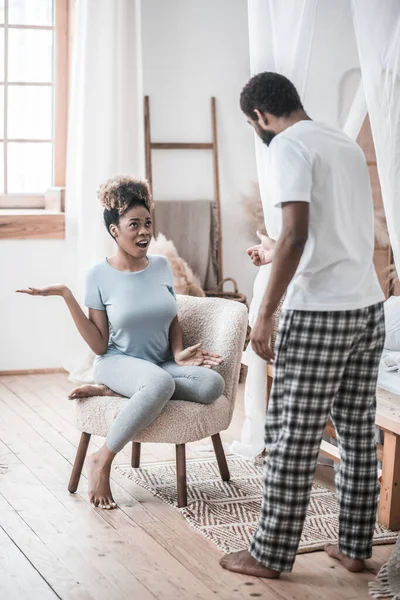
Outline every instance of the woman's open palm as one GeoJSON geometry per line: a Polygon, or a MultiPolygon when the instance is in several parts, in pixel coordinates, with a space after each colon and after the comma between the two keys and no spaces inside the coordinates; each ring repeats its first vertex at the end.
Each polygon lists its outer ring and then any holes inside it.
{"type": "Polygon", "coordinates": [[[178,353],[175,357],[175,362],[180,366],[202,366],[207,368],[211,368],[219,365],[222,363],[222,359],[220,355],[215,353],[210,352],[201,348],[202,342],[201,342],[193,346],[187,348],[178,353]]]}
{"type": "Polygon", "coordinates": [[[52,285],[42,288],[37,288],[29,287],[25,289],[19,289],[15,291],[18,293],[22,293],[34,296],[63,296],[67,288],[64,284],[56,284],[52,285]]]}

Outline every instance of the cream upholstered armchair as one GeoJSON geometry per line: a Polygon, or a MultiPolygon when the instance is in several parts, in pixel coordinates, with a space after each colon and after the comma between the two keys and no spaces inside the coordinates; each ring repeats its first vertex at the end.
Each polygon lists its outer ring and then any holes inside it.
{"type": "MultiPolygon", "coordinates": [[[[230,476],[219,432],[229,428],[234,408],[247,325],[247,310],[243,304],[229,300],[213,298],[198,298],[187,296],[178,296],[178,312],[184,335],[185,346],[190,346],[202,339],[205,348],[221,354],[224,362],[217,369],[225,380],[225,394],[210,405],[177,400],[168,402],[161,415],[132,442],[132,467],[140,467],[140,444],[147,442],[176,444],[176,451],[178,498],[178,507],[187,506],[186,471],[185,444],[211,436],[222,479],[229,480],[230,476]]],[[[124,399],[120,397],[90,397],[76,401],[76,426],[82,433],[68,488],[73,494],[77,489],[91,435],[96,435],[106,437],[111,425],[124,404],[124,399]]]]}

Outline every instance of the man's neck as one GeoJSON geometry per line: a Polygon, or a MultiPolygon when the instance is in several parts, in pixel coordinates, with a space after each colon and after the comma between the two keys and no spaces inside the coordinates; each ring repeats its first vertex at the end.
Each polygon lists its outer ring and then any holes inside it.
{"type": "Polygon", "coordinates": [[[301,121],[310,121],[312,120],[307,114],[304,110],[294,111],[289,117],[284,117],[280,120],[279,127],[279,131],[276,133],[279,133],[301,121]]]}

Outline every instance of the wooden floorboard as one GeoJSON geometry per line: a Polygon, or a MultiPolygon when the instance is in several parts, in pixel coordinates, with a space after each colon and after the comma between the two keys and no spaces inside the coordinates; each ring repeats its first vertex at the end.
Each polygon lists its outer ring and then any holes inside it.
{"type": "MultiPolygon", "coordinates": [[[[41,465],[42,457],[35,452],[37,445],[46,443],[36,432],[27,432],[25,421],[21,423],[20,416],[9,414],[1,404],[0,409],[10,423],[17,426],[23,437],[8,434],[5,439],[16,450],[21,461],[29,470],[29,474],[23,474],[30,481],[29,476],[34,475],[42,485],[39,491],[43,492],[43,485],[55,498],[45,495],[41,504],[41,497],[35,497],[35,503],[42,511],[44,504],[51,507],[62,520],[64,527],[69,524],[68,531],[63,532],[75,538],[76,532],[72,523],[79,527],[78,531],[82,533],[89,518],[92,522],[88,531],[94,531],[96,535],[95,542],[84,540],[86,551],[90,552],[94,543],[102,553],[97,555],[110,571],[110,576],[115,577],[118,571],[115,564],[110,568],[110,560],[116,560],[135,575],[140,572],[140,582],[158,598],[187,598],[194,588],[193,598],[206,598],[211,597],[210,593],[191,572],[185,569],[167,552],[157,546],[151,536],[131,522],[127,528],[126,520],[121,524],[122,512],[107,513],[100,511],[92,511],[85,495],[73,497],[66,493],[65,485],[71,465],[49,445],[44,448],[47,466],[44,470],[41,465]],[[109,545],[114,546],[114,551],[110,554],[109,545]],[[64,509],[64,518],[61,517],[62,512],[61,503],[64,509]]],[[[122,570],[121,577],[129,587],[127,589],[133,590],[131,579],[122,570]]],[[[153,597],[144,594],[144,589],[139,589],[138,594],[142,597],[153,597]]],[[[98,562],[96,556],[92,554],[91,562],[98,562]]],[[[17,501],[17,498],[8,498],[9,502],[17,501]]],[[[91,539],[95,536],[88,533],[87,537],[91,539]]],[[[13,491],[6,488],[6,492],[11,493],[13,491]]]]}
{"type": "MultiPolygon", "coordinates": [[[[264,581],[226,572],[219,567],[220,551],[186,523],[181,514],[114,470],[112,480],[115,498],[120,507],[117,511],[102,511],[91,508],[86,495],[87,481],[83,473],[78,493],[70,496],[66,488],[80,435],[74,427],[74,405],[66,399],[73,386],[62,373],[0,376],[0,599],[13,600],[60,598],[66,600],[115,600],[123,598],[179,600],[206,600],[217,597],[223,600],[243,600],[257,597],[267,600],[299,600],[368,599],[367,584],[390,555],[393,546],[377,546],[368,565],[369,571],[360,575],[351,574],[322,552],[298,556],[293,574],[278,581],[264,581]]],[[[143,444],[142,461],[174,460],[174,446],[164,444],[143,444]]],[[[222,436],[226,443],[238,437],[244,416],[243,391],[241,387],[232,425],[222,436]]],[[[188,458],[213,456],[209,439],[188,445],[188,458]]],[[[317,480],[332,488],[332,469],[318,466],[317,480]]],[[[118,463],[127,463],[131,457],[128,447],[118,457],[118,463]]],[[[104,441],[93,435],[90,448],[97,449],[104,441]]]]}
{"type": "Polygon", "coordinates": [[[51,588],[18,547],[12,538],[0,527],[0,563],[1,567],[0,588],[0,597],[5,599],[14,598],[20,600],[30,600],[33,598],[40,598],[44,600],[52,600],[58,598],[51,588]]]}
{"type": "MultiPolygon", "coordinates": [[[[34,567],[53,590],[57,590],[54,596],[66,600],[95,600],[88,590],[77,581],[74,573],[67,569],[52,551],[28,525],[17,511],[16,512],[1,494],[0,497],[0,527],[11,538],[27,559],[34,567]]],[[[12,598],[17,597],[15,589],[12,594],[0,596],[2,598],[12,598]]],[[[20,571],[20,577],[24,580],[26,569],[20,571]]],[[[2,579],[4,573],[2,567],[2,579]]]]}

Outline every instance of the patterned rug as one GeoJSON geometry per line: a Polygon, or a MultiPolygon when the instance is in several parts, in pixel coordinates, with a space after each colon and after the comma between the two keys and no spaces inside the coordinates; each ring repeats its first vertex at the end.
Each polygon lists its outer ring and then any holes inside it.
{"type": "MultiPolygon", "coordinates": [[[[216,459],[196,459],[187,461],[188,502],[187,508],[178,509],[190,524],[225,552],[231,552],[247,548],[252,535],[258,524],[263,486],[263,466],[261,462],[257,464],[237,457],[227,457],[231,478],[230,482],[223,482],[220,477],[216,459]]],[[[298,553],[304,553],[322,550],[327,543],[336,542],[338,529],[338,504],[334,493],[318,485],[314,485],[306,520],[298,553]]],[[[118,471],[168,504],[177,508],[176,476],[175,462],[146,464],[140,469],[122,465],[115,467],[118,471]]],[[[377,524],[375,529],[374,544],[387,544],[396,542],[397,534],[377,524]]]]}

